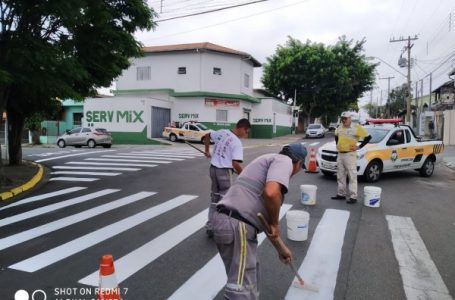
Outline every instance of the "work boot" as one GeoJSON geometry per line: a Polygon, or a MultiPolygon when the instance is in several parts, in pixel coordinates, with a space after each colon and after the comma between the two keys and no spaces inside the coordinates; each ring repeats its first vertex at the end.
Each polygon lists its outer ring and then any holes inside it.
{"type": "Polygon", "coordinates": [[[337,194],[337,195],[330,198],[333,200],[345,200],[346,199],[345,196],[342,196],[337,194]]]}
{"type": "Polygon", "coordinates": [[[213,238],[214,234],[213,230],[211,229],[206,229],[206,233],[208,238],[213,238]]]}
{"type": "Polygon", "coordinates": [[[355,204],[357,201],[357,199],[351,198],[347,201],[345,201],[349,204],[355,204]]]}

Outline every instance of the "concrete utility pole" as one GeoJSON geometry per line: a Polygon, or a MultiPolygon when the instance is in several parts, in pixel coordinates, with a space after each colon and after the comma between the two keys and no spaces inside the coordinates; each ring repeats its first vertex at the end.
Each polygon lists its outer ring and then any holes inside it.
{"type": "Polygon", "coordinates": [[[432,108],[432,73],[430,73],[429,89],[429,94],[430,96],[429,101],[429,109],[431,112],[432,108]]]}
{"type": "Polygon", "coordinates": [[[378,78],[381,80],[387,79],[388,80],[388,84],[387,99],[387,103],[386,101],[387,105],[386,104],[387,109],[385,113],[388,118],[390,114],[390,80],[396,77],[390,76],[392,77],[388,76],[390,77],[378,78]]]}
{"type": "Polygon", "coordinates": [[[416,34],[412,39],[409,35],[408,38],[392,39],[391,38],[390,42],[400,42],[407,41],[407,45],[404,50],[407,50],[407,57],[408,55],[407,62],[408,73],[407,76],[407,81],[408,97],[406,103],[407,103],[406,108],[406,122],[410,125],[411,109],[411,76],[410,72],[411,68],[411,49],[413,45],[414,44],[410,45],[412,40],[417,40],[418,38],[416,34]]]}

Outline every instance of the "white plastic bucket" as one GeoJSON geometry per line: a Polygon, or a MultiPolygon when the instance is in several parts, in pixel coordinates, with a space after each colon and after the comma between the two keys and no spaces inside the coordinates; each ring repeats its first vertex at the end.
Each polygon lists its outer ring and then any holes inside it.
{"type": "Polygon", "coordinates": [[[313,185],[300,185],[301,195],[301,203],[304,205],[315,205],[316,203],[316,196],[317,186],[313,185]]]}
{"type": "Polygon", "coordinates": [[[287,235],[288,239],[295,241],[303,241],[307,240],[308,234],[308,228],[309,220],[310,216],[308,212],[297,210],[291,210],[286,213],[287,229],[287,235]]]}
{"type": "Polygon", "coordinates": [[[371,186],[365,186],[364,189],[364,205],[370,207],[380,207],[380,202],[382,188],[371,186]]]}

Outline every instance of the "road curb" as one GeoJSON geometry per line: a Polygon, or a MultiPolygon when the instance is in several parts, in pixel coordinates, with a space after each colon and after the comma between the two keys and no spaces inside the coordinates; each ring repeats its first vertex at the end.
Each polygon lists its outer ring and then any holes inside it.
{"type": "Polygon", "coordinates": [[[3,201],[11,198],[15,196],[32,188],[42,180],[44,172],[43,165],[32,162],[28,162],[39,167],[37,172],[28,182],[10,190],[11,191],[0,193],[0,200],[3,201]]]}

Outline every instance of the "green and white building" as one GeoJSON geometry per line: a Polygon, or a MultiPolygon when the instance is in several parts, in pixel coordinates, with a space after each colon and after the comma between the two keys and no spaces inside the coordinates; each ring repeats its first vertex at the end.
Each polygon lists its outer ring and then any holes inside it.
{"type": "Polygon", "coordinates": [[[133,59],[131,66],[117,79],[114,96],[102,98],[89,98],[84,102],[84,125],[103,127],[112,132],[115,143],[155,143],[154,138],[161,137],[163,127],[173,123],[180,123],[191,120],[200,122],[212,129],[232,128],[239,119],[248,118],[252,124],[251,138],[270,138],[291,133],[292,115],[290,106],[259,91],[253,91],[253,69],[262,65],[249,54],[210,43],[193,43],[176,45],[145,47],[143,57],[133,59]]]}

